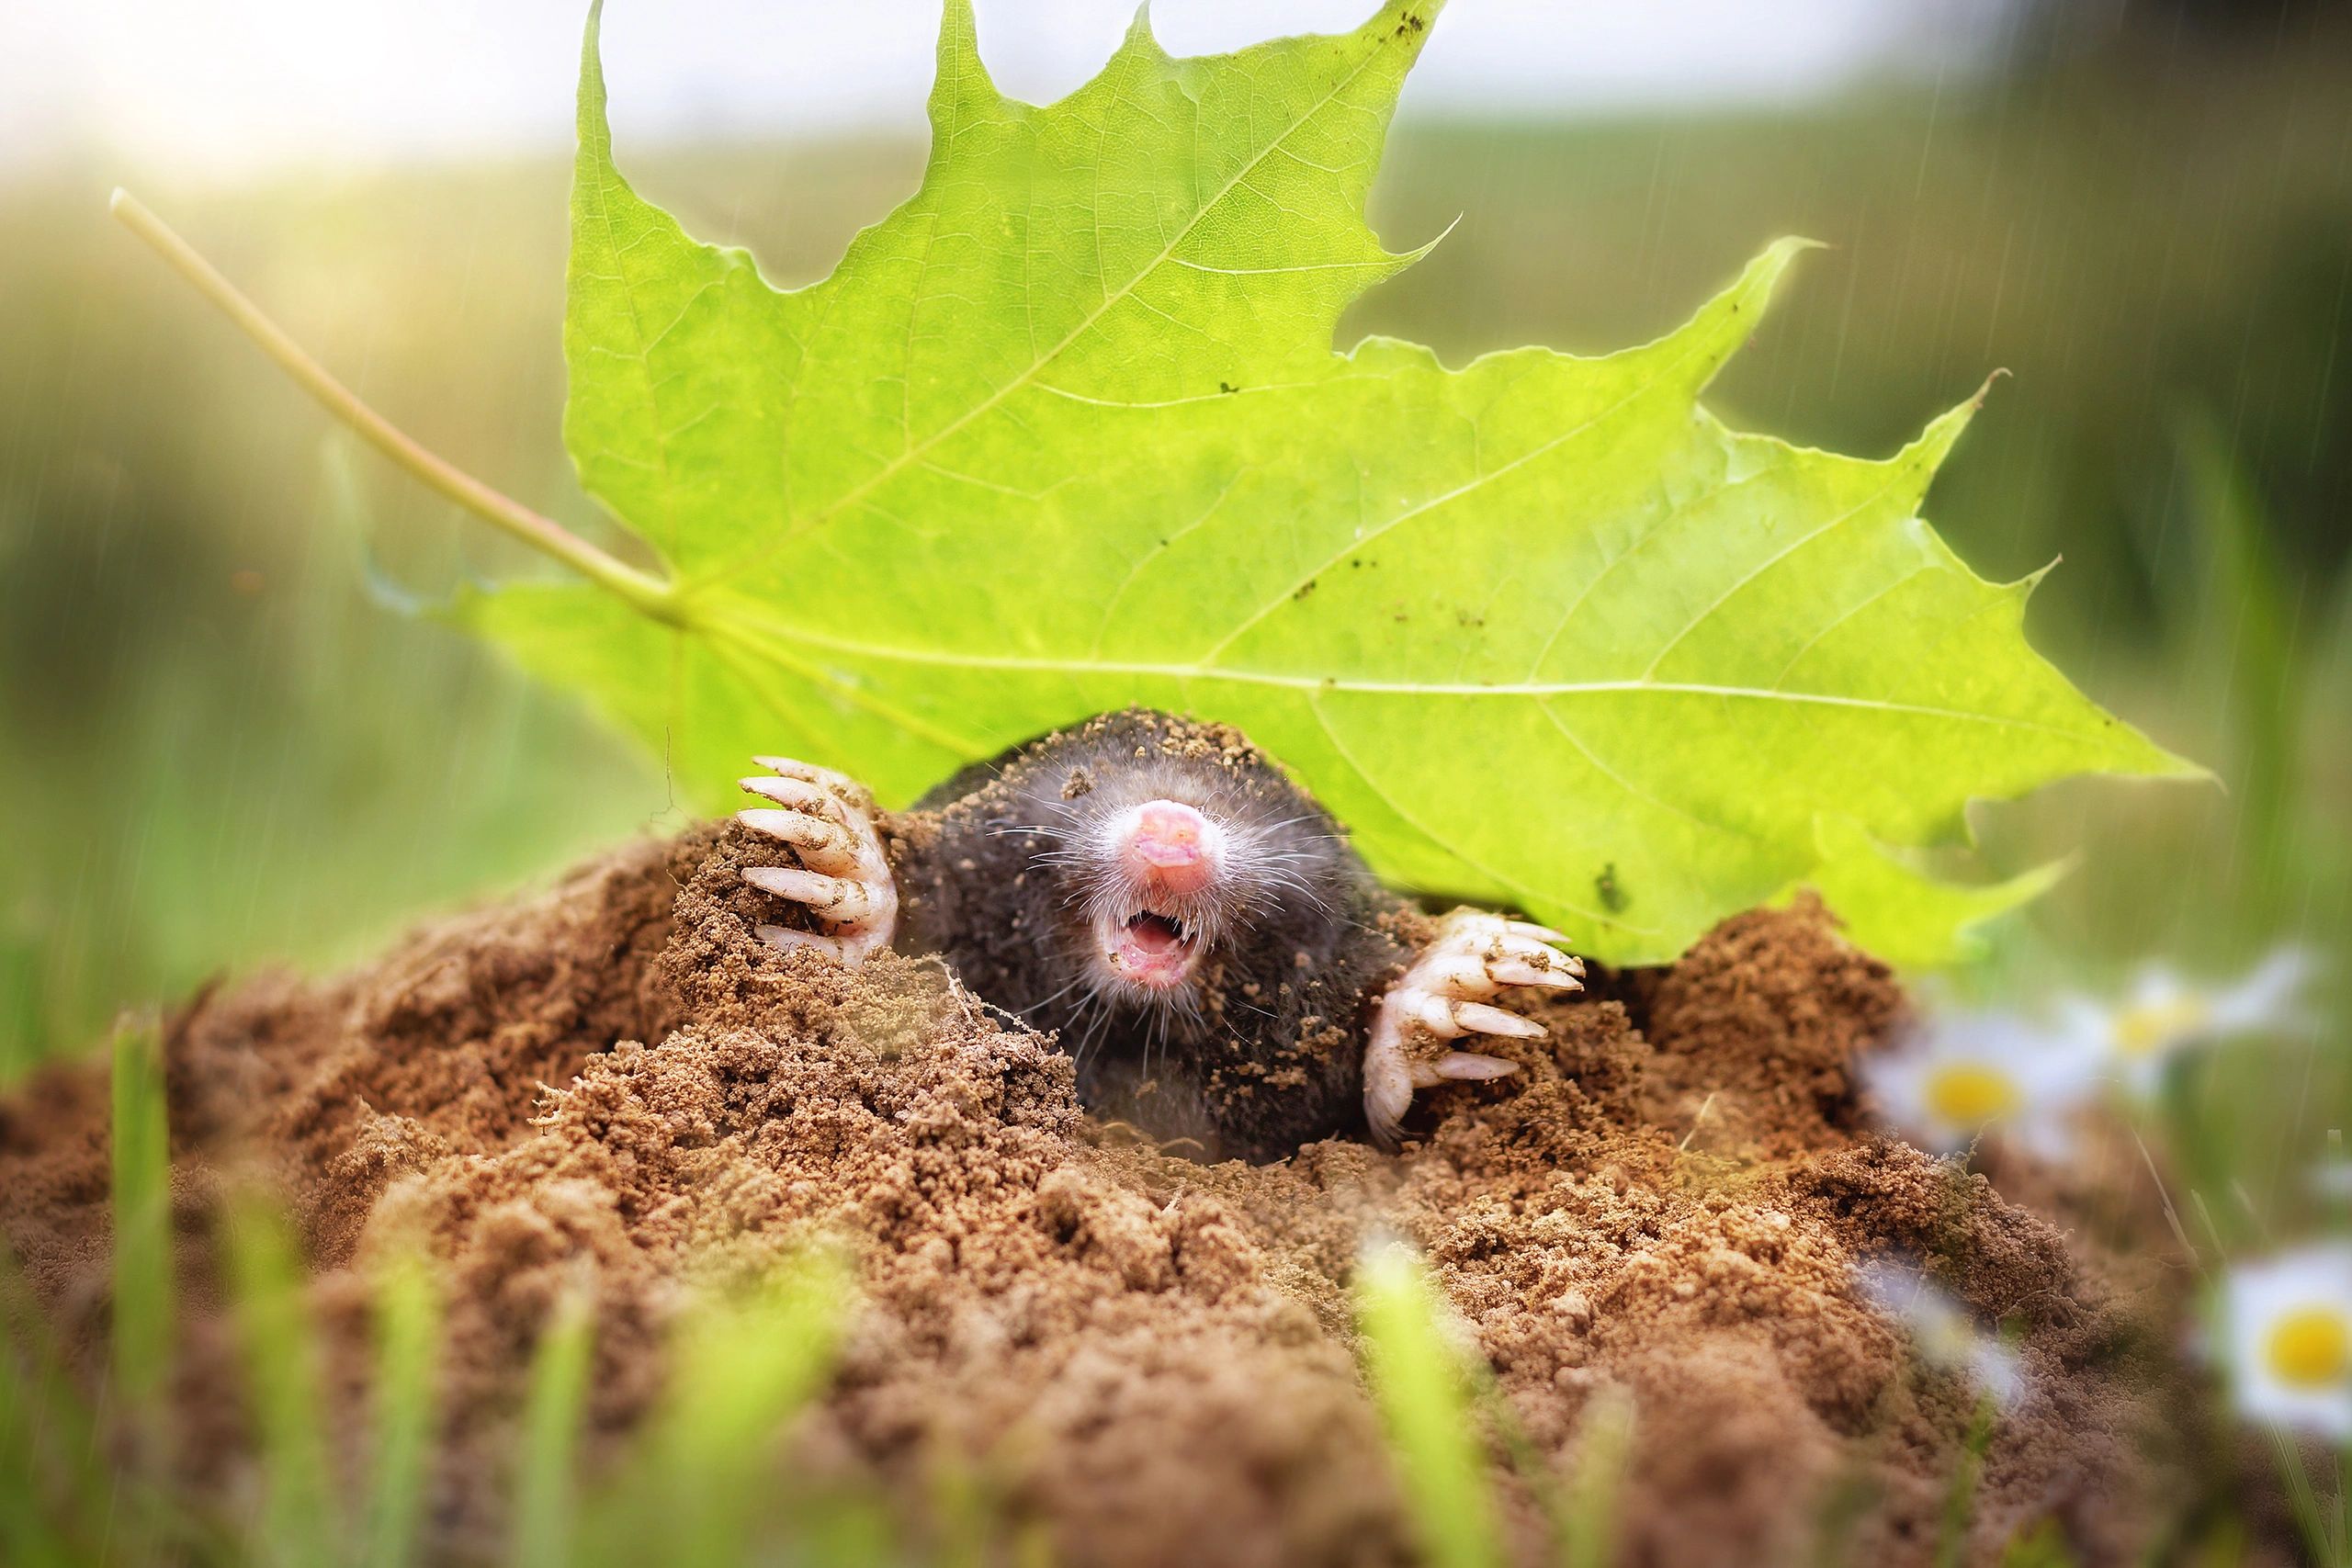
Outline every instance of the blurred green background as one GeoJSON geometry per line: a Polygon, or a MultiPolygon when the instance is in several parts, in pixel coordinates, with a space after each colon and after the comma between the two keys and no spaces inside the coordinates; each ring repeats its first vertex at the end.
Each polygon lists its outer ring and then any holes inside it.
{"type": "MultiPolygon", "coordinates": [[[[2103,702],[2222,775],[2222,789],[2081,782],[1982,816],[1987,875],[2079,851],[2075,874],[2001,937],[1979,988],[2100,986],[2147,956],[2224,973],[2290,936],[2352,959],[2352,31],[2303,6],[2276,26],[2202,25],[2186,6],[2080,40],[2027,35],[1995,73],[1784,110],[1549,122],[1401,121],[1374,204],[1392,245],[1460,223],[1424,265],[1363,300],[1348,326],[1430,342],[1450,362],[1523,341],[1599,352],[1661,333],[1781,232],[1827,241],[1711,400],[1736,423],[1813,444],[1881,455],[2001,367],[2008,372],[1931,496],[1928,515],[1980,572],[2013,578],[2064,558],[2033,605],[2035,640],[2103,702]]],[[[421,914],[545,877],[576,855],[678,822],[661,767],[418,610],[467,579],[545,570],[356,447],[104,211],[114,172],[95,163],[0,183],[0,1074],[91,1041],[112,1010],[279,958],[312,967],[356,957],[421,914]]],[[[595,536],[605,526],[577,491],[558,438],[567,164],[556,156],[230,189],[146,185],[138,192],[368,400],[458,465],[595,536]]],[[[776,282],[808,281],[914,185],[920,145],[869,140],[622,150],[640,186],[704,236],[750,244],[776,282]]],[[[2304,1138],[2341,1121],[2342,1082],[2310,1079],[2292,1109],[2304,1138]]],[[[2210,1114],[2256,1130],[2278,1103],[2216,1093],[2210,1114]]]]}

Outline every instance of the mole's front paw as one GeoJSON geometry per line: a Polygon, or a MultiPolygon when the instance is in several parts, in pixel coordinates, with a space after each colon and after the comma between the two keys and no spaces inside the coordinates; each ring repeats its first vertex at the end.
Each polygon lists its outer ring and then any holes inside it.
{"type": "Polygon", "coordinates": [[[1566,939],[1550,929],[1479,911],[1460,909],[1444,918],[1437,939],[1383,998],[1370,1032],[1363,1065],[1365,1112],[1373,1137],[1381,1147],[1393,1148],[1415,1090],[1452,1080],[1487,1079],[1517,1071],[1515,1064],[1483,1054],[1437,1049],[1437,1043],[1473,1033],[1533,1038],[1544,1034],[1543,1027],[1485,1001],[1508,986],[1581,990],[1582,963],[1548,944],[1566,939]]]}
{"type": "Polygon", "coordinates": [[[899,912],[896,885],[874,822],[876,807],[868,792],[842,773],[786,759],[757,756],[754,761],[775,775],[742,779],[742,788],[776,803],[782,809],[751,808],[737,814],[743,826],[790,845],[802,867],[749,867],[742,872],[746,881],[766,892],[807,908],[825,929],[825,935],[776,925],[760,925],[759,935],[776,948],[812,947],[830,953],[853,968],[876,949],[889,945],[899,912]]]}

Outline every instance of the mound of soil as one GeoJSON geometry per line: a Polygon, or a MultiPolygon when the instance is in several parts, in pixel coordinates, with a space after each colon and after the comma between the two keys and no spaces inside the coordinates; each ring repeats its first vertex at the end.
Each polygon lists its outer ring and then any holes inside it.
{"type": "MultiPolygon", "coordinates": [[[[1490,1043],[1521,1062],[1517,1078],[1429,1094],[1421,1141],[1399,1157],[1331,1140],[1276,1166],[1197,1165],[1080,1112],[1067,1057],[923,961],[886,955],[854,974],[760,943],[734,894],[738,845],[715,827],[612,854],[537,897],[423,930],[377,964],[321,984],[268,976],[191,1004],[168,1032],[175,1208],[187,1276],[187,1398],[218,1439],[186,1445],[195,1483],[236,1485],[240,1420],[207,1269],[222,1186],[264,1172],[300,1219],[325,1319],[356,1339],[370,1253],[423,1240],[446,1269],[450,1337],[434,1530],[451,1558],[495,1555],[503,1505],[487,1459],[511,1438],[530,1350],[560,1291],[593,1275],[597,1324],[593,1427],[601,1443],[626,1433],[662,1388],[664,1331],[700,1280],[796,1248],[816,1229],[850,1240],[865,1287],[844,1359],[802,1437],[804,1450],[904,1491],[912,1510],[939,1453],[967,1455],[1068,1563],[1359,1563],[1409,1560],[1410,1530],[1355,1357],[1347,1284],[1366,1237],[1398,1234],[1423,1248],[1538,1455],[1567,1466],[1597,1398],[1634,1412],[1622,1553],[1634,1563],[1928,1561],[1978,1401],[1965,1382],[1924,1366],[1855,1284],[1857,1261],[1890,1254],[1921,1263],[1984,1323],[2019,1336],[2029,1393],[1996,1426],[1976,1500],[1970,1556],[2053,1519],[2086,1562],[2126,1561],[2156,1526],[2154,1358],[2142,1329],[2049,1225],[1960,1168],[1866,1132],[1851,1075],[1904,1007],[1888,976],[1812,908],[1731,919],[1671,969],[1598,976],[1587,997],[1517,1003],[1550,1026],[1547,1040],[1490,1043]]],[[[0,1227],[72,1342],[101,1359],[107,1247],[105,1077],[86,1067],[53,1072],[0,1104],[0,1227]]],[[[1544,1540],[1532,1495],[1506,1474],[1514,1538],[1532,1561],[1544,1540]]]]}

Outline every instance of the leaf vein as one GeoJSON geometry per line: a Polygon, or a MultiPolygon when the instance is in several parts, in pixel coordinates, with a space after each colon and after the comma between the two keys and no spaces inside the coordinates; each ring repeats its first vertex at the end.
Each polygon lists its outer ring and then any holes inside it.
{"type": "MultiPolygon", "coordinates": [[[[756,569],[794,536],[827,523],[904,470],[922,452],[946,440],[1028,384],[1100,323],[1116,300],[1109,299],[1078,323],[1045,356],[1027,367],[979,403],[823,508],[818,513],[735,565],[722,568],[711,574],[710,581],[722,581],[756,569]]],[[[1269,157],[1279,143],[1307,125],[1366,72],[1376,56],[1368,51],[1364,60],[1338,80],[1314,106],[1247,161],[1209,201],[1199,208],[1170,243],[1122,288],[1121,294],[1132,294],[1254,168],[1269,157]]]]}

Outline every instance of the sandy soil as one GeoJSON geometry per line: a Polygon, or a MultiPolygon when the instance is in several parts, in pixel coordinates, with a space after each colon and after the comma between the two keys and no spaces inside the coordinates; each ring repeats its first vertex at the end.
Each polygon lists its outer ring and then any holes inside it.
{"type": "MultiPolygon", "coordinates": [[[[422,1239],[445,1268],[451,1299],[435,1540],[454,1560],[494,1552],[503,1506],[483,1457],[508,1440],[528,1351],[565,1282],[593,1273],[597,1312],[594,1433],[610,1444],[659,1396],[664,1329],[698,1282],[788,1251],[816,1230],[847,1239],[865,1289],[842,1365],[799,1438],[805,1451],[871,1474],[921,1507],[925,1467],[942,1451],[969,1455],[1069,1563],[1359,1563],[1408,1560],[1408,1529],[1356,1359],[1346,1291],[1364,1238],[1396,1234],[1421,1247],[1538,1452],[1566,1465],[1598,1395],[1618,1390],[1635,1411],[1623,1553],[1628,1562],[1927,1562],[1976,1396],[1952,1375],[1926,1369],[1854,1282],[1857,1261],[1891,1255],[1922,1264],[1980,1319],[2019,1336],[2030,1392],[1994,1431],[1969,1548],[1987,1561],[2018,1530],[2053,1519],[2086,1563],[2129,1561],[2166,1519],[2161,1337],[2053,1226],[1969,1174],[1866,1131],[1851,1070],[1900,1018],[1899,990],[1815,909],[1729,920],[1671,969],[1598,976],[1587,997],[1514,1003],[1549,1025],[1548,1040],[1500,1043],[1524,1068],[1515,1079],[1442,1091],[1403,1156],[1331,1140],[1272,1167],[1193,1164],[1081,1113],[1066,1057],[922,960],[885,956],[853,976],[757,942],[730,891],[732,847],[711,827],[589,863],[546,895],[424,928],[373,965],[320,983],[267,976],[193,1001],[172,1024],[169,1053],[176,1216],[187,1279],[186,1396],[213,1440],[189,1445],[193,1483],[235,1485],[242,1428],[209,1275],[210,1226],[229,1180],[267,1179],[300,1219],[325,1319],[356,1334],[370,1254],[422,1239]]],[[[61,1068],[0,1101],[0,1224],[44,1300],[96,1363],[106,1321],[107,1156],[103,1073],[61,1068]]],[[[1543,1538],[1528,1489],[1507,1480],[1514,1532],[1532,1562],[1543,1538]]]]}

